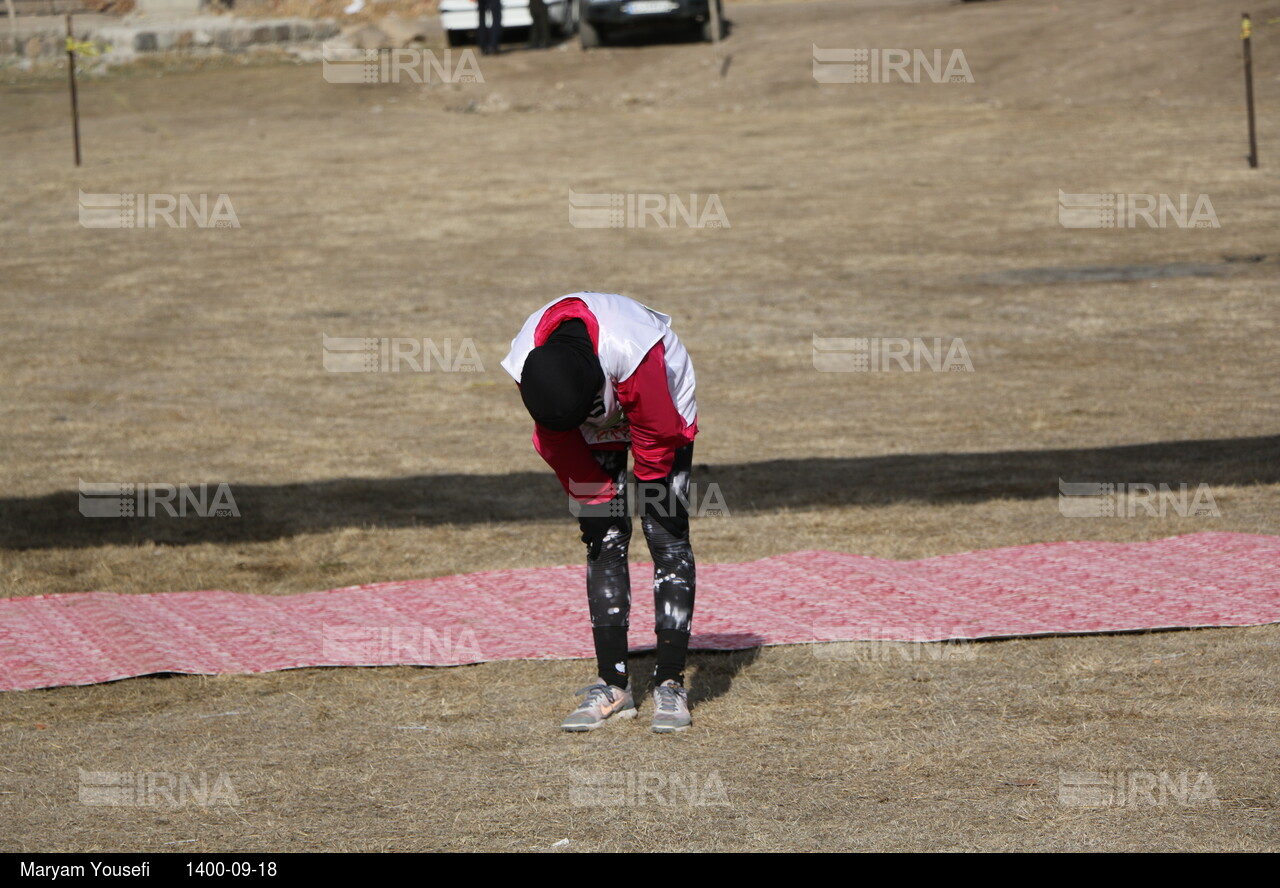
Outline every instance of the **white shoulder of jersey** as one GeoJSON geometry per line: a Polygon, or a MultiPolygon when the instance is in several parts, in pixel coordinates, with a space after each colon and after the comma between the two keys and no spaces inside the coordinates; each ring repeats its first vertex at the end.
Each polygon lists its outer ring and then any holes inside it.
{"type": "Polygon", "coordinates": [[[629,378],[655,343],[674,336],[670,328],[671,317],[653,310],[634,300],[620,295],[589,292],[577,292],[560,297],[545,305],[530,316],[511,344],[511,349],[500,365],[519,383],[524,362],[534,345],[534,334],[544,314],[552,307],[565,299],[576,298],[583,301],[596,319],[599,331],[597,349],[605,373],[615,382],[629,378]]]}

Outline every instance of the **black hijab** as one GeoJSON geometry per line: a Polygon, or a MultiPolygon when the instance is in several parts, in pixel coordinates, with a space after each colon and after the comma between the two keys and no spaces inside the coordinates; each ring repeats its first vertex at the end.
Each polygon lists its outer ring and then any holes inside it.
{"type": "Polygon", "coordinates": [[[530,351],[522,368],[520,389],[523,402],[536,423],[554,431],[566,431],[576,428],[585,422],[604,383],[604,376],[585,323],[578,319],[570,319],[559,325],[543,344],[530,351]]]}

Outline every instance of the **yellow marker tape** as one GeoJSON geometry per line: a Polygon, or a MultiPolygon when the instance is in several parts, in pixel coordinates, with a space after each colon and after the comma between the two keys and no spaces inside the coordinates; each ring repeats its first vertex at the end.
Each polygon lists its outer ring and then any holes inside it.
{"type": "Polygon", "coordinates": [[[96,56],[100,54],[100,50],[98,46],[91,41],[77,41],[71,37],[67,37],[65,43],[67,52],[81,54],[87,56],[96,56]]]}
{"type": "Polygon", "coordinates": [[[1250,38],[1252,27],[1250,19],[1246,17],[1242,19],[1242,24],[1241,39],[1246,40],[1250,38]]]}

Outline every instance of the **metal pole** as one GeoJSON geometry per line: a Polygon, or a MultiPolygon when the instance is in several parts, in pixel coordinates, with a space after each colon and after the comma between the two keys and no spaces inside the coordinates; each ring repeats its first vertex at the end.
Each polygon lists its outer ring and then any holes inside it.
{"type": "Polygon", "coordinates": [[[1251,168],[1257,168],[1258,162],[1253,86],[1252,64],[1251,57],[1251,23],[1249,15],[1246,11],[1242,16],[1242,37],[1248,123],[1250,151],[1248,159],[1251,168]]]}
{"type": "Polygon", "coordinates": [[[719,4],[718,0],[709,0],[709,8],[713,47],[717,61],[720,61],[721,55],[720,47],[721,25],[719,4]]]}
{"type": "Polygon", "coordinates": [[[75,56],[73,45],[72,16],[68,13],[66,17],[66,31],[67,43],[66,47],[68,63],[71,109],[73,129],[75,164],[78,168],[81,164],[81,151],[78,106],[77,88],[75,72],[75,56]]]}

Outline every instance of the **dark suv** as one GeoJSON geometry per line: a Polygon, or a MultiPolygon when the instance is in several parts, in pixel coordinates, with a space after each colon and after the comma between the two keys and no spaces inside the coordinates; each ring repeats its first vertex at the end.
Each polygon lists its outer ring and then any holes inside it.
{"type": "MultiPolygon", "coordinates": [[[[579,33],[581,44],[584,49],[600,46],[611,35],[633,27],[657,27],[698,31],[704,40],[711,41],[714,36],[709,0],[579,0],[579,33]]],[[[721,32],[719,36],[724,37],[726,32],[720,0],[716,0],[721,32]]]]}

